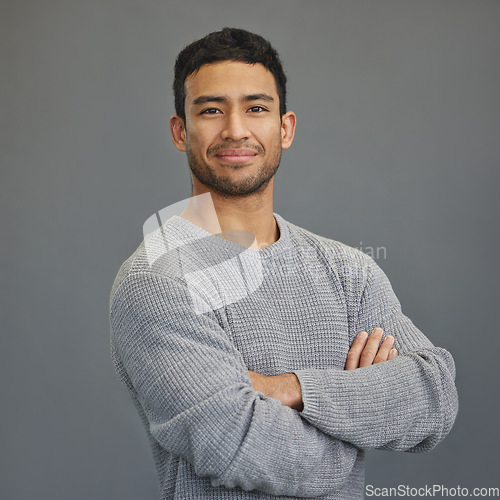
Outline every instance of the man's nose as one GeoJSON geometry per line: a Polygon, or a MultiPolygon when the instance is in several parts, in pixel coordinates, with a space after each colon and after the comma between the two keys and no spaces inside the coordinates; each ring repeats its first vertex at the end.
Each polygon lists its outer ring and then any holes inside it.
{"type": "Polygon", "coordinates": [[[244,116],[237,112],[232,112],[226,116],[224,126],[221,132],[221,138],[224,140],[228,140],[239,141],[248,139],[252,135],[248,127],[244,116]]]}

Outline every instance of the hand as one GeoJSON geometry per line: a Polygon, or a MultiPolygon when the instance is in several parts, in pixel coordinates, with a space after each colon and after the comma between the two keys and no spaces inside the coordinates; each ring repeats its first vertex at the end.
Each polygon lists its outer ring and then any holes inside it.
{"type": "Polygon", "coordinates": [[[393,349],[394,339],[391,335],[387,335],[381,345],[380,344],[383,334],[382,328],[375,328],[370,335],[364,331],[360,332],[356,337],[348,353],[345,370],[351,370],[372,365],[389,360],[399,354],[397,350],[393,349]]]}
{"type": "Polygon", "coordinates": [[[280,400],[283,405],[299,411],[303,409],[302,395],[299,381],[296,375],[292,373],[288,373],[272,376],[267,376],[248,370],[250,378],[254,390],[261,392],[267,397],[280,400]]]}
{"type": "MultiPolygon", "coordinates": [[[[394,344],[394,337],[387,335],[381,345],[380,344],[384,331],[380,328],[375,328],[369,336],[366,332],[360,332],[354,341],[348,353],[345,370],[350,370],[386,361],[398,355],[398,351],[392,348],[394,344]]],[[[261,392],[267,397],[280,400],[283,405],[301,411],[303,410],[302,394],[299,381],[295,374],[289,373],[272,376],[266,376],[250,370],[248,372],[254,390],[261,392]]]]}

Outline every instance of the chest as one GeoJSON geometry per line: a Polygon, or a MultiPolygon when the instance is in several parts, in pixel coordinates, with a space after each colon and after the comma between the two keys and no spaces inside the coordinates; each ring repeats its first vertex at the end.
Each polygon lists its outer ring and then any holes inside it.
{"type": "Polygon", "coordinates": [[[225,308],[227,334],[243,357],[248,368],[267,375],[277,374],[304,368],[314,368],[319,369],[334,368],[343,369],[349,346],[349,330],[346,301],[342,289],[335,275],[319,261],[309,261],[309,265],[302,267],[284,265],[279,267],[264,268],[263,283],[244,298],[230,305],[225,308]]]}

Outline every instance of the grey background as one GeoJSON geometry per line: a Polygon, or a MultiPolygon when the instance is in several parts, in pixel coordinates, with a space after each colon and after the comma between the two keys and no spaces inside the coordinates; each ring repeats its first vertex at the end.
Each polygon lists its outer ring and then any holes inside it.
{"type": "Polygon", "coordinates": [[[227,24],[253,30],[270,39],[281,54],[289,79],[289,106],[299,115],[296,139],[292,149],[286,152],[276,178],[275,210],[291,222],[357,247],[385,247],[387,257],[379,259],[407,313],[435,344],[448,348],[455,356],[461,408],[451,435],[434,452],[418,455],[370,452],[366,483],[381,486],[441,484],[450,487],[498,486],[498,365],[499,249],[498,214],[500,111],[500,2],[479,0],[223,1],[96,0],[68,1],[1,0],[0,4],[1,68],[1,337],[0,362],[2,379],[0,499],[157,499],[156,478],[147,439],[129,397],[114,373],[109,354],[108,297],[115,273],[140,242],[143,222],[156,211],[189,196],[188,168],[183,155],[175,150],[169,139],[168,120],[174,109],[170,89],[175,55],[187,43],[227,24]]]}

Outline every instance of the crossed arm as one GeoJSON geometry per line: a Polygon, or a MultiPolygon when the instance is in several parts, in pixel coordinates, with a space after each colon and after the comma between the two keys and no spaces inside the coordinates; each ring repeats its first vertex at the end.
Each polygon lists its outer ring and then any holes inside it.
{"type": "MultiPolygon", "coordinates": [[[[352,370],[380,363],[388,360],[398,355],[398,351],[393,348],[394,342],[394,337],[388,334],[382,341],[383,333],[383,329],[378,327],[373,329],[370,335],[365,331],[360,332],[356,337],[348,353],[345,370],[352,370]]],[[[298,378],[294,373],[289,373],[271,376],[266,376],[253,371],[249,370],[249,374],[252,385],[255,390],[261,392],[267,397],[278,399],[282,404],[298,411],[303,411],[302,391],[298,378]]]]}
{"type": "Polygon", "coordinates": [[[344,486],[356,460],[359,449],[378,448],[423,451],[434,446],[450,429],[456,414],[456,393],[454,389],[454,364],[448,352],[432,345],[401,313],[390,289],[375,287],[371,292],[368,285],[352,320],[353,330],[371,329],[374,324],[394,334],[400,355],[393,350],[394,339],[390,336],[378,347],[383,333],[376,329],[369,336],[361,331],[352,344],[344,370],[323,370],[305,369],[274,377],[267,377],[247,370],[243,359],[213,314],[197,315],[192,311],[188,290],[180,282],[149,273],[136,273],[124,280],[114,297],[111,311],[114,357],[121,377],[138,400],[153,439],[169,453],[190,463],[198,476],[210,478],[212,486],[240,487],[246,490],[255,489],[273,494],[312,497],[326,494],[344,486]],[[380,313],[381,306],[373,310],[365,305],[382,303],[384,315],[380,313]],[[370,411],[362,411],[369,403],[370,411]]]}
{"type": "Polygon", "coordinates": [[[191,310],[189,291],[182,283],[150,273],[137,273],[124,280],[114,295],[111,308],[112,348],[117,371],[136,399],[152,440],[164,451],[187,462],[198,477],[207,479],[213,487],[241,488],[245,490],[258,490],[269,494],[313,498],[337,491],[345,485],[357,460],[359,449],[351,444],[327,435],[276,399],[266,397],[252,388],[247,368],[241,354],[227,337],[214,314],[200,315],[191,310]]]}

